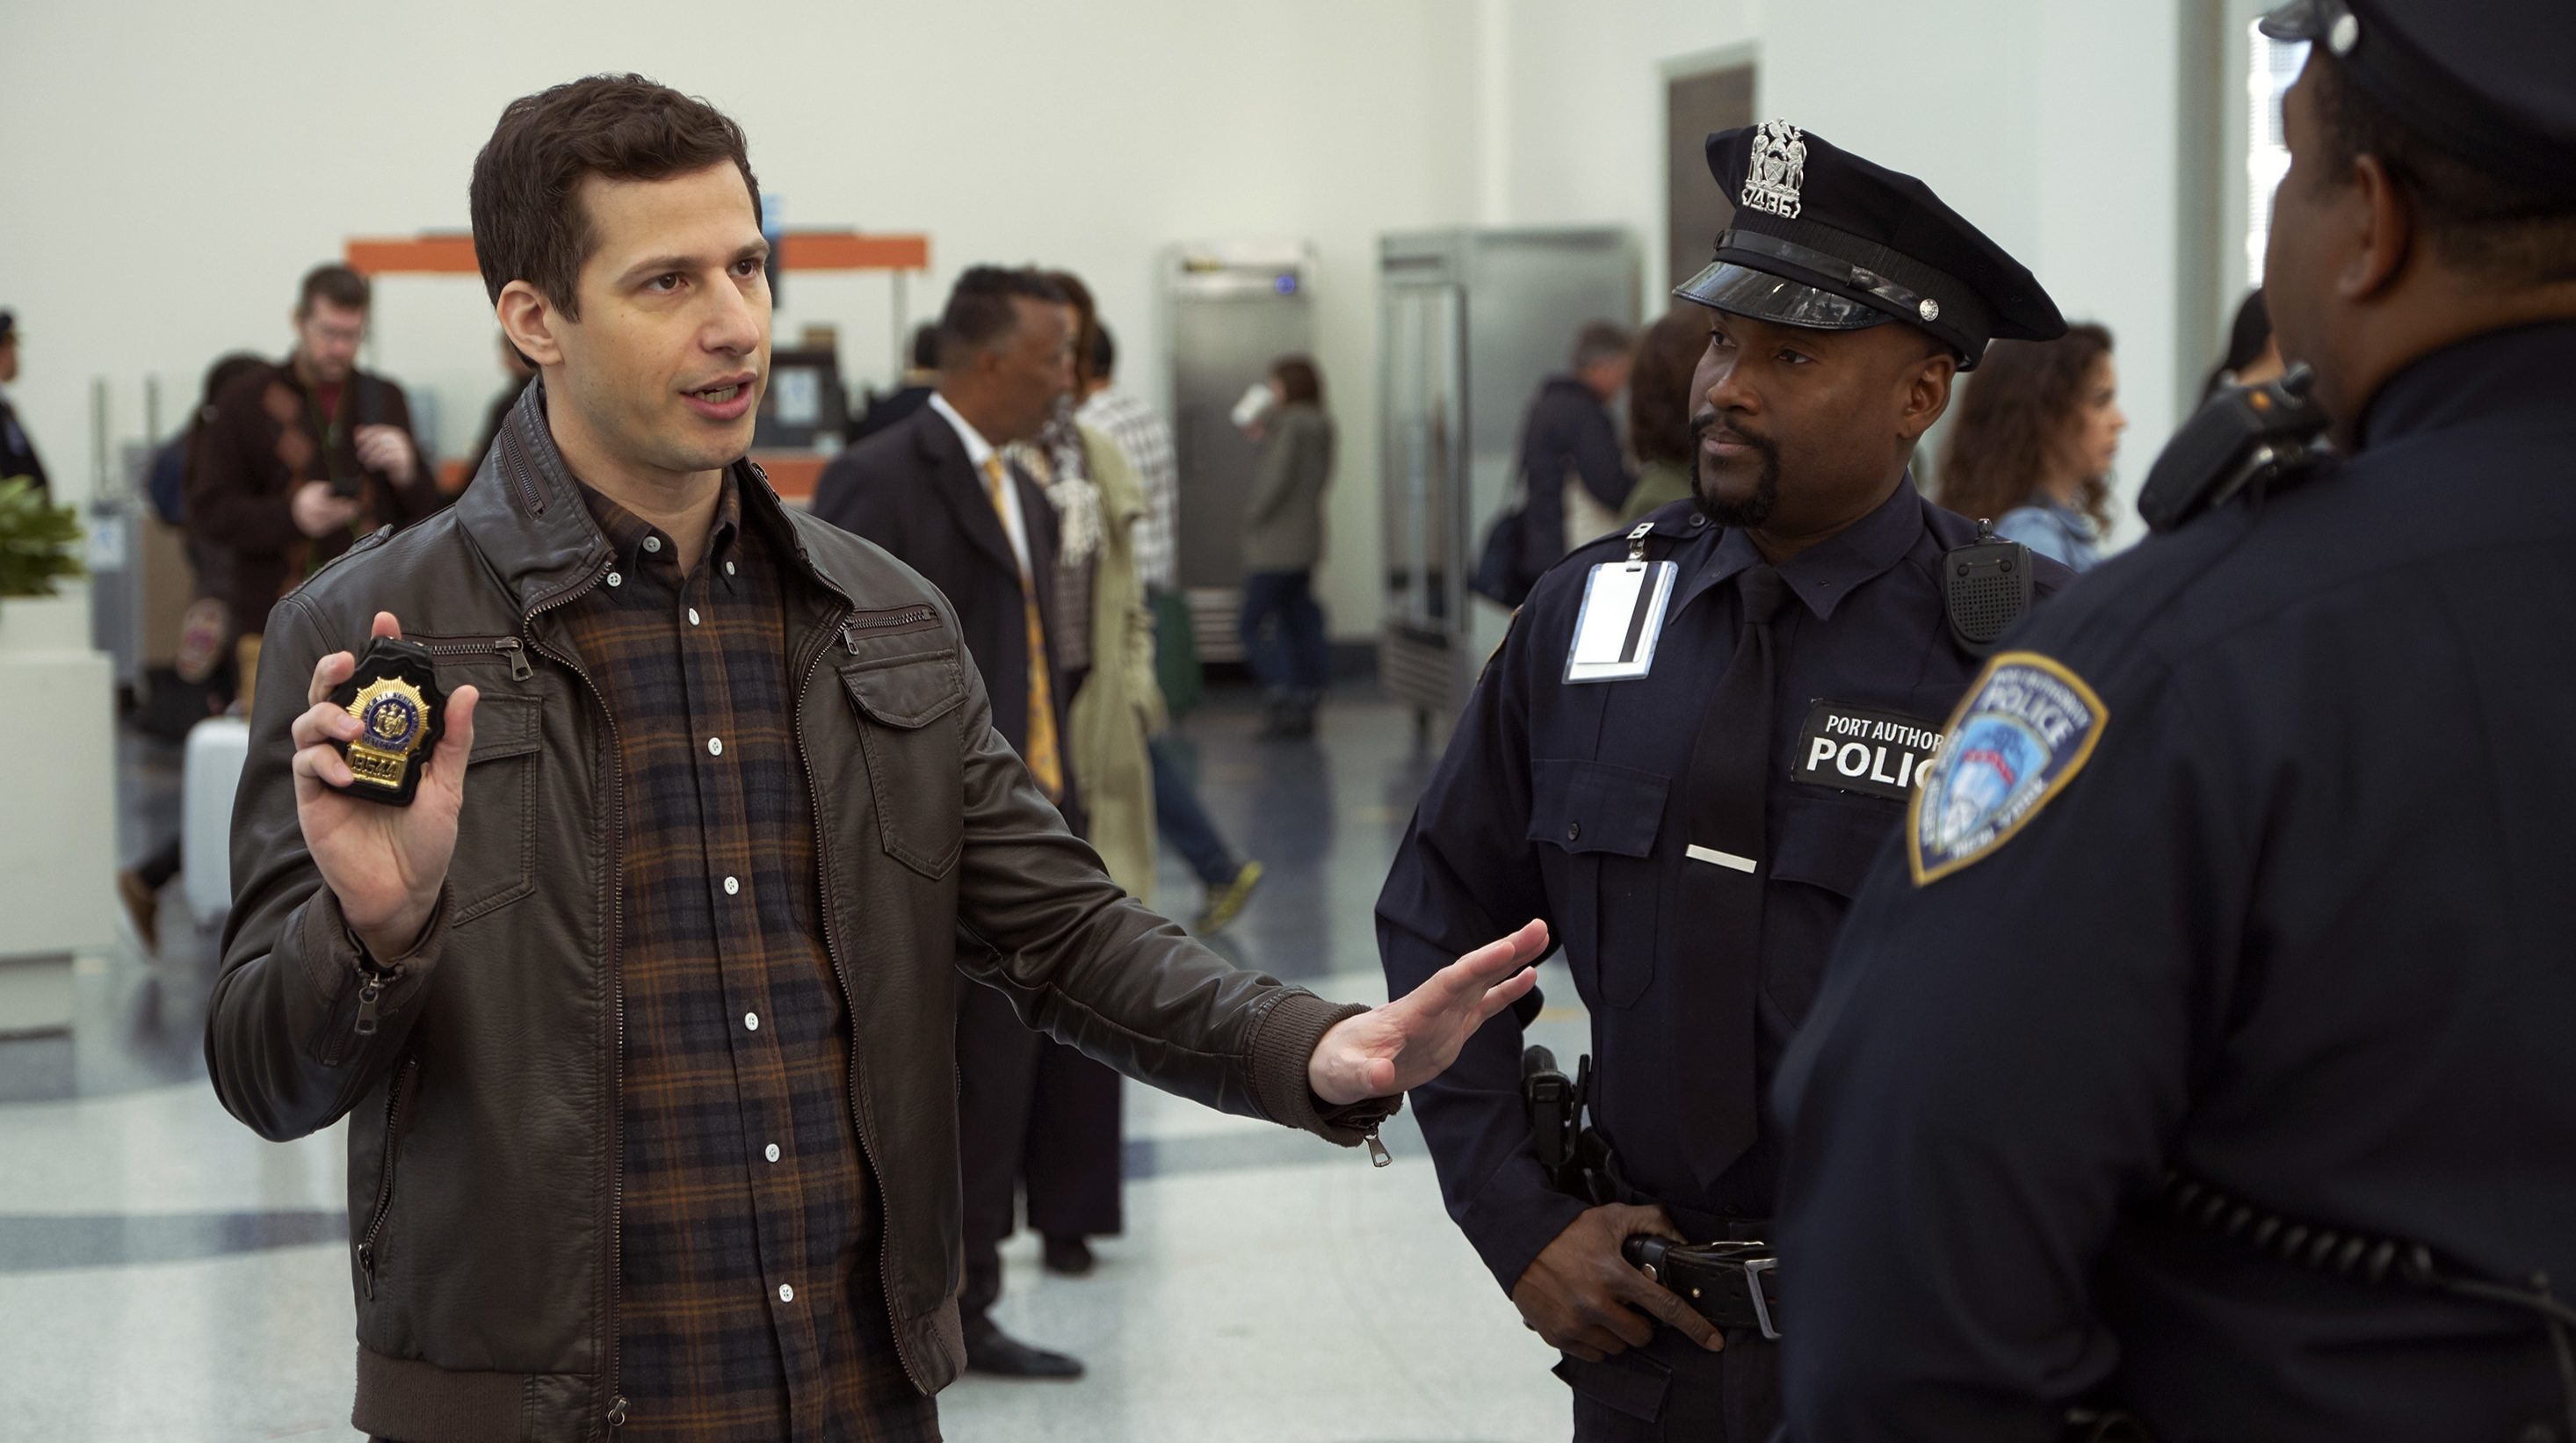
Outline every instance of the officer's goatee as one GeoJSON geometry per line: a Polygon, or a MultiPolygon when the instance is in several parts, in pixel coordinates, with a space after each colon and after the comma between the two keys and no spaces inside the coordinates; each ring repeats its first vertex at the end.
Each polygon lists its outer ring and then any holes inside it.
{"type": "Polygon", "coordinates": [[[1717,526],[1748,528],[1762,526],[1774,509],[1778,499],[1781,472],[1779,451],[1776,442],[1729,425],[1721,416],[1711,413],[1693,418],[1693,499],[1697,510],[1717,526]],[[1711,475],[1712,464],[1705,445],[1710,433],[1724,428],[1730,441],[1741,444],[1760,454],[1760,468],[1750,495],[1730,499],[1717,496],[1717,484],[1711,475]]]}

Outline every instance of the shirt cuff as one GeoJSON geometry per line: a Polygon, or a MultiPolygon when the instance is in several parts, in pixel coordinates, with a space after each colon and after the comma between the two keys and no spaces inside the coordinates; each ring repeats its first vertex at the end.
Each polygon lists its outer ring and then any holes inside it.
{"type": "Polygon", "coordinates": [[[1589,1207],[1584,1201],[1548,1188],[1526,1159],[1513,1159],[1457,1217],[1458,1225],[1508,1296],[1535,1258],[1589,1207]]]}
{"type": "Polygon", "coordinates": [[[1252,1043],[1252,1082],[1255,1100],[1269,1119],[1285,1126],[1311,1132],[1339,1146],[1352,1147],[1401,1108],[1401,1096],[1366,1099],[1336,1109],[1314,1095],[1308,1080],[1309,1064],[1323,1036],[1341,1021],[1371,1010],[1363,1004],[1335,1004],[1298,988],[1285,990],[1258,1025],[1252,1043]]]}

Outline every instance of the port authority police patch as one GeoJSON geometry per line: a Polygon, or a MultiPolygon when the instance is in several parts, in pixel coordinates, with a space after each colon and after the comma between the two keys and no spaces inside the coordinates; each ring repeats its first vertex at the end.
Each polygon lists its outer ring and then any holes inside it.
{"type": "Polygon", "coordinates": [[[2032,652],[2014,651],[1995,655],[1953,718],[1945,740],[1924,768],[1908,821],[1909,860],[1914,883],[1921,887],[1971,864],[1996,850],[2071,782],[2088,760],[2108,719],[2107,710],[2087,683],[2055,660],[2032,652]]]}

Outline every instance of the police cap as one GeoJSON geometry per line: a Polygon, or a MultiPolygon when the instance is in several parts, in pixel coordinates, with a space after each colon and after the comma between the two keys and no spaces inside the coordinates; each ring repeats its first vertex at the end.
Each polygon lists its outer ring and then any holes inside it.
{"type": "Polygon", "coordinates": [[[1919,326],[1959,353],[1962,370],[1974,367],[1991,339],[2049,340],[2065,334],[2067,325],[2054,302],[2028,270],[1940,200],[1923,182],[1848,153],[1783,121],[1713,133],[1705,142],[1709,170],[1738,207],[1729,229],[1718,235],[1713,263],[1674,291],[1675,296],[1733,314],[1808,329],[1856,330],[1896,320],[1919,326]]]}
{"type": "Polygon", "coordinates": [[[2576,88],[2568,80],[2576,64],[2576,2],[2556,0],[2294,0],[2269,12],[2259,25],[2274,40],[2318,42],[2337,63],[2340,73],[2410,134],[2486,173],[2576,201],[2576,88]]]}

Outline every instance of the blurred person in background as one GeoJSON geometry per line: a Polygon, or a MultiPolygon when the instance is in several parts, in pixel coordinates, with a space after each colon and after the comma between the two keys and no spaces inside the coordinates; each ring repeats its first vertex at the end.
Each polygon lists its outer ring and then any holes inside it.
{"type": "MultiPolygon", "coordinates": [[[[148,472],[147,492],[155,512],[165,524],[182,530],[186,560],[192,574],[194,598],[183,615],[174,666],[179,681],[202,697],[207,715],[229,707],[235,689],[227,553],[188,529],[185,506],[189,474],[214,414],[214,399],[235,380],[267,363],[251,353],[231,353],[217,360],[205,375],[198,406],[185,429],[156,450],[148,472]]],[[[158,953],[158,895],[182,870],[182,839],[176,831],[135,866],[117,874],[117,891],[147,955],[158,953]]]]}
{"type": "MultiPolygon", "coordinates": [[[[36,483],[36,495],[53,496],[54,488],[44,475],[44,459],[36,455],[36,446],[18,421],[18,410],[8,404],[8,394],[0,391],[0,482],[20,476],[36,483]]],[[[8,387],[18,381],[18,319],[13,312],[0,312],[0,387],[8,387]]]]}
{"type": "MultiPolygon", "coordinates": [[[[1089,343],[1086,391],[1078,419],[1107,436],[1124,455],[1142,483],[1146,509],[1134,529],[1136,565],[1157,621],[1156,671],[1168,719],[1186,705],[1174,695],[1176,667],[1197,665],[1189,643],[1187,607],[1177,584],[1177,510],[1179,485],[1172,434],[1163,419],[1141,400],[1114,384],[1118,352],[1108,327],[1095,321],[1089,343]]],[[[1148,738],[1155,820],[1160,837],[1174,847],[1207,890],[1192,930],[1206,936],[1224,928],[1239,914],[1263,875],[1261,864],[1236,854],[1206,812],[1168,726],[1148,738]]],[[[1194,697],[1196,676],[1180,677],[1194,697]]]]}
{"type": "Polygon", "coordinates": [[[237,376],[215,399],[190,476],[187,506],[192,537],[224,551],[231,562],[230,620],[237,635],[243,707],[253,701],[259,644],[276,600],[378,527],[409,525],[446,504],[415,443],[402,387],[357,365],[370,314],[371,292],[367,279],[344,265],[324,264],[304,276],[291,318],[298,343],[286,361],[237,376]]]}
{"type": "Polygon", "coordinates": [[[1323,557],[1326,522],[1323,497],[1333,478],[1336,430],[1325,408],[1319,371],[1307,356],[1284,356],[1273,362],[1267,382],[1271,402],[1247,430],[1261,450],[1243,506],[1242,554],[1246,577],[1239,632],[1252,668],[1266,690],[1265,738],[1302,739],[1313,735],[1315,714],[1329,681],[1330,663],[1325,618],[1312,593],[1314,572],[1323,557]]]}
{"type": "Polygon", "coordinates": [[[938,372],[938,326],[927,321],[915,329],[909,346],[909,364],[895,390],[882,394],[870,394],[866,407],[854,413],[844,435],[847,442],[853,444],[903,421],[926,404],[936,388],[938,372]]]}
{"type": "MultiPolygon", "coordinates": [[[[4,391],[0,393],[0,481],[21,477],[29,478],[40,495],[50,496],[49,482],[41,460],[4,391]]],[[[20,373],[19,334],[13,312],[0,309],[0,386],[13,385],[20,373]]]]}
{"type": "Polygon", "coordinates": [[[2077,323],[2055,341],[1998,341],[1968,381],[1939,466],[1939,504],[1970,519],[1993,519],[1996,533],[2080,572],[2098,563],[2102,538],[2111,524],[2109,473],[2127,420],[2119,406],[2110,332],[2097,323],[2077,323]]]}
{"type": "MultiPolygon", "coordinates": [[[[1075,562],[1059,560],[1059,613],[1087,606],[1088,667],[1068,667],[1067,757],[1083,795],[1083,831],[1113,881],[1150,907],[1157,864],[1154,786],[1147,739],[1166,719],[1155,671],[1153,619],[1146,603],[1133,540],[1147,509],[1143,487],[1116,441],[1076,418],[1075,403],[1092,388],[1089,362],[1099,321],[1089,288],[1072,272],[1052,271],[1046,276],[1068,299],[1075,383],[1038,439],[1032,468],[1053,476],[1048,499],[1059,507],[1059,535],[1088,528],[1092,540],[1081,587],[1063,586],[1075,562]]],[[[1123,1232],[1121,1188],[1122,1086],[1116,1073],[1059,1042],[1041,1041],[1021,1166],[1029,1226],[1042,1236],[1042,1264],[1066,1277],[1087,1275],[1097,1264],[1087,1239],[1123,1232]]]]}
{"type": "Polygon", "coordinates": [[[2232,323],[2227,353],[2206,379],[2201,399],[2206,402],[2225,387],[2258,385],[2282,375],[2285,367],[2273,333],[2263,289],[2257,286],[2241,301],[2232,323]]]}
{"type": "Polygon", "coordinates": [[[1647,329],[1639,342],[1627,388],[1630,443],[1640,465],[1636,480],[1618,516],[1621,525],[1631,525],[1656,509],[1693,496],[1692,468],[1696,442],[1691,426],[1692,380],[1700,355],[1708,346],[1709,322],[1704,308],[1681,304],[1647,329]]]}
{"type": "Polygon", "coordinates": [[[1526,413],[1519,450],[1525,490],[1524,571],[1531,581],[1572,549],[1612,529],[1633,485],[1610,406],[1630,382],[1634,342],[1626,328],[1597,320],[1580,329],[1569,355],[1568,371],[1546,378],[1526,413]]]}
{"type": "Polygon", "coordinates": [[[489,405],[484,422],[464,469],[464,484],[471,484],[472,478],[481,471],[492,447],[529,382],[535,377],[536,372],[503,334],[498,340],[500,364],[509,380],[489,405]]]}
{"type": "MultiPolygon", "coordinates": [[[[992,701],[994,729],[1021,755],[1040,789],[1078,836],[1088,823],[1067,740],[1073,683],[1057,644],[1068,628],[1055,576],[1061,564],[1059,513],[1024,463],[1074,384],[1075,311],[1063,288],[1035,269],[975,266],[959,276],[940,318],[937,389],[914,415],[846,450],[826,467],[816,486],[813,514],[875,543],[920,572],[947,597],[992,701]]],[[[1078,1171],[1100,1155],[1096,1127],[1060,1135],[1035,1125],[1053,1045],[1023,1024],[1004,995],[990,986],[960,988],[956,1020],[957,1106],[963,1185],[963,1285],[959,1300],[967,1367],[1007,1377],[1080,1377],[1080,1360],[1009,1336],[989,1316],[1003,1289],[999,1247],[1016,1229],[1021,1180],[1078,1171]]]]}

